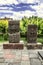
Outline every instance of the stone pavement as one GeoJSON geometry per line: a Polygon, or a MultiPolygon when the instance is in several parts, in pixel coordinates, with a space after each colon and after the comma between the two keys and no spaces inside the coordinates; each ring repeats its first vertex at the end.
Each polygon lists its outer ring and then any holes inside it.
{"type": "MultiPolygon", "coordinates": [[[[37,52],[40,51],[40,49],[32,50],[28,50],[25,48],[22,50],[15,50],[17,49],[13,50],[15,49],[9,50],[11,49],[4,50],[2,45],[0,45],[0,65],[43,65],[43,64],[39,58],[39,56],[37,52]]],[[[41,51],[42,51],[43,50],[41,50],[41,51]]]]}

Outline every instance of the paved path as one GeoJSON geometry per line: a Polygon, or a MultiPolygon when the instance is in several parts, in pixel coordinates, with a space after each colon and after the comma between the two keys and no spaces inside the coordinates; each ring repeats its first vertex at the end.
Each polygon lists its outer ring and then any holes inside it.
{"type": "MultiPolygon", "coordinates": [[[[43,65],[43,61],[40,60],[42,59],[39,59],[38,51],[40,51],[40,50],[28,50],[25,48],[22,50],[15,50],[11,49],[13,50],[6,49],[8,50],[4,50],[2,45],[0,45],[0,65],[43,65]]],[[[43,51],[42,49],[41,52],[42,51],[43,51]]]]}

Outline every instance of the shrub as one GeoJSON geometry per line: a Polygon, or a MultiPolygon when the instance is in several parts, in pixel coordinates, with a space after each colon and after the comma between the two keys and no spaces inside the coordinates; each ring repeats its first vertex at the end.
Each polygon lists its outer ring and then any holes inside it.
{"type": "Polygon", "coordinates": [[[38,28],[38,32],[37,30],[38,35],[43,34],[43,18],[42,18],[35,16],[31,16],[33,17],[25,18],[27,17],[22,18],[22,20],[20,22],[20,29],[21,35],[25,36],[26,31],[27,33],[27,28],[28,24],[36,24],[38,28]]]}
{"type": "Polygon", "coordinates": [[[2,36],[4,36],[4,40],[8,40],[8,33],[6,33],[2,36]]]}
{"type": "Polygon", "coordinates": [[[5,33],[7,32],[8,26],[8,20],[2,20],[4,19],[0,20],[0,32],[5,33]]]}

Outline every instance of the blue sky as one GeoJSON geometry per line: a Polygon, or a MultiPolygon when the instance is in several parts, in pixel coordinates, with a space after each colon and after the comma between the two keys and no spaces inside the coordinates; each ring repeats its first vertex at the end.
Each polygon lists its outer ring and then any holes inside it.
{"type": "Polygon", "coordinates": [[[43,0],[0,0],[0,18],[2,17],[6,17],[10,18],[8,17],[15,19],[20,19],[25,16],[28,17],[32,16],[36,16],[43,17],[43,0]]]}

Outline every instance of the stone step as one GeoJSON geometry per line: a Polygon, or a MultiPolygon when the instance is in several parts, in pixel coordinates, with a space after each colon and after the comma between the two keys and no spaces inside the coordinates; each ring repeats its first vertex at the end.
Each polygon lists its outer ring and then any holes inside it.
{"type": "Polygon", "coordinates": [[[13,44],[3,44],[3,48],[6,49],[23,49],[24,47],[24,45],[22,44],[17,43],[13,44]]]}
{"type": "Polygon", "coordinates": [[[43,45],[41,44],[33,43],[29,43],[26,45],[27,49],[42,49],[43,45]]]}

